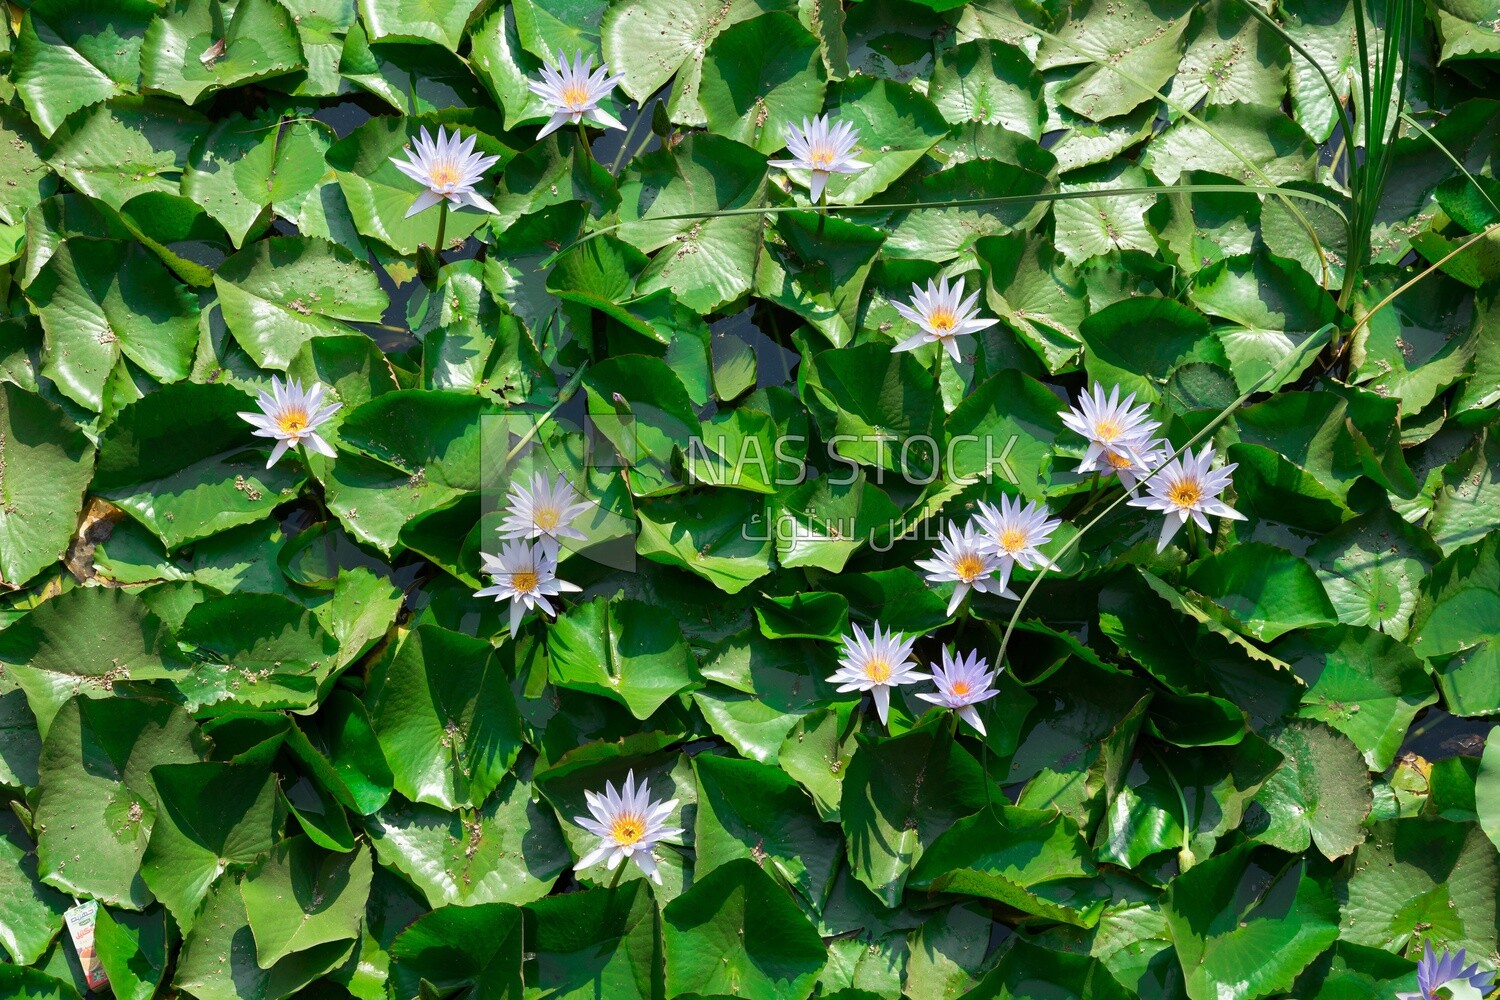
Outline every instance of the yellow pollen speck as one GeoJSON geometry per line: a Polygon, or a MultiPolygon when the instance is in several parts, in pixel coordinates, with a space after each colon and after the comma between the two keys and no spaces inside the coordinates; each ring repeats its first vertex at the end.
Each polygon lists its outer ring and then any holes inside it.
{"type": "Polygon", "coordinates": [[[632,814],[626,814],[618,817],[613,821],[610,831],[613,839],[620,846],[629,846],[634,844],[642,838],[645,832],[645,824],[642,817],[632,814]]]}
{"type": "Polygon", "coordinates": [[[1011,528],[1002,533],[999,540],[1000,547],[1009,553],[1015,553],[1025,548],[1027,539],[1025,533],[1017,529],[1011,528]]]}
{"type": "Polygon", "coordinates": [[[1189,508],[1195,506],[1203,497],[1202,491],[1198,483],[1192,480],[1179,480],[1171,485],[1167,492],[1167,498],[1179,508],[1189,508]]]}
{"type": "Polygon", "coordinates": [[[891,665],[883,659],[871,659],[865,665],[865,670],[868,678],[877,683],[883,683],[890,679],[892,672],[891,665]]]}
{"type": "Polygon", "coordinates": [[[977,556],[970,554],[966,554],[955,560],[953,568],[957,576],[964,582],[971,582],[982,574],[983,568],[983,561],[977,556]]]}
{"type": "Polygon", "coordinates": [[[513,572],[511,579],[512,589],[522,593],[529,593],[536,590],[538,583],[538,578],[536,572],[529,570],[513,572]]]}
{"type": "Polygon", "coordinates": [[[306,430],[309,422],[307,413],[303,410],[289,410],[283,412],[277,419],[278,427],[282,433],[291,436],[297,436],[306,430]]]}

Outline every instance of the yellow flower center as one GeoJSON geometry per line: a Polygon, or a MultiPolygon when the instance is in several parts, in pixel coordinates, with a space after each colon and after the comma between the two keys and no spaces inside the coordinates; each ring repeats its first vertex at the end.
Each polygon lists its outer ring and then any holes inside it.
{"type": "Polygon", "coordinates": [[[534,514],[534,524],[546,532],[555,529],[560,524],[560,514],[556,508],[544,507],[536,510],[534,514]]]}
{"type": "Polygon", "coordinates": [[[956,574],[963,582],[971,582],[982,574],[984,566],[983,562],[978,556],[971,554],[965,554],[956,560],[953,567],[956,574]]]}
{"type": "Polygon", "coordinates": [[[928,325],[934,333],[941,335],[951,332],[957,326],[957,318],[952,311],[945,308],[938,308],[930,313],[928,319],[928,325]]]}
{"type": "Polygon", "coordinates": [[[576,111],[584,109],[589,104],[589,97],[587,89],[580,85],[576,84],[562,89],[561,96],[563,104],[570,109],[576,111]]]}
{"type": "Polygon", "coordinates": [[[511,584],[513,589],[522,593],[530,593],[536,590],[538,583],[537,573],[529,569],[512,573],[511,584]]]}
{"type": "Polygon", "coordinates": [[[1121,434],[1121,427],[1111,419],[1102,419],[1095,424],[1095,435],[1098,440],[1104,442],[1111,442],[1121,434]]]}
{"type": "Polygon", "coordinates": [[[1011,528],[1004,531],[999,538],[1000,547],[1008,553],[1015,553],[1025,548],[1027,541],[1026,533],[1016,528],[1011,528]]]}
{"type": "Polygon", "coordinates": [[[1198,483],[1192,480],[1179,480],[1171,485],[1167,492],[1167,498],[1179,508],[1187,508],[1194,507],[1203,497],[1202,491],[1198,483]]]}
{"type": "Polygon", "coordinates": [[[868,678],[877,683],[884,683],[890,679],[892,672],[891,665],[886,661],[878,658],[869,660],[865,665],[865,670],[868,678]]]}
{"type": "Polygon", "coordinates": [[[611,836],[619,846],[629,846],[635,844],[645,835],[645,823],[642,817],[632,814],[625,814],[614,819],[610,829],[611,836]]]}
{"type": "Polygon", "coordinates": [[[963,696],[969,694],[971,690],[970,684],[964,680],[957,680],[950,687],[950,694],[956,696],[963,696]]]}
{"type": "Polygon", "coordinates": [[[1119,470],[1127,469],[1131,467],[1133,463],[1129,456],[1123,453],[1111,452],[1106,452],[1105,457],[1108,464],[1112,469],[1119,470]]]}
{"type": "Polygon", "coordinates": [[[286,410],[277,419],[278,428],[284,434],[290,436],[298,436],[306,430],[309,422],[308,415],[305,410],[286,410]]]}
{"type": "Polygon", "coordinates": [[[829,148],[817,148],[810,151],[809,160],[814,169],[826,170],[832,167],[835,157],[833,150],[829,148]]]}
{"type": "Polygon", "coordinates": [[[431,166],[430,171],[431,187],[439,189],[456,186],[460,180],[459,172],[452,163],[442,162],[431,166]]]}

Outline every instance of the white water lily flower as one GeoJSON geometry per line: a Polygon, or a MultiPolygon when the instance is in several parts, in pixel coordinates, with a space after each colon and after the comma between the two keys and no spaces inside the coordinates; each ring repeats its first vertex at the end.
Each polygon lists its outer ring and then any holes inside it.
{"type": "Polygon", "coordinates": [[[581,500],[567,479],[560,472],[554,484],[544,472],[537,471],[532,477],[530,484],[518,483],[512,485],[506,497],[508,510],[497,530],[502,539],[526,539],[544,537],[585,539],[583,532],[571,526],[571,522],[590,507],[590,503],[581,500]]]}
{"type": "Polygon", "coordinates": [[[474,190],[474,185],[482,179],[484,172],[500,160],[498,156],[487,156],[474,152],[477,132],[462,140],[457,128],[450,137],[441,125],[436,142],[432,140],[425,126],[406,150],[406,161],[390,156],[391,162],[406,175],[424,187],[404,216],[408,218],[446,199],[454,209],[469,205],[490,213],[498,213],[498,208],[474,190]]]}
{"type": "Polygon", "coordinates": [[[954,711],[982,736],[987,734],[985,728],[974,706],[996,696],[998,692],[991,687],[997,672],[990,672],[986,659],[979,657],[977,651],[972,651],[965,657],[954,657],[945,647],[941,653],[942,664],[931,664],[932,678],[938,689],[936,693],[918,693],[917,697],[930,703],[942,706],[954,711]]]}
{"type": "Polygon", "coordinates": [[[556,578],[557,556],[557,543],[547,537],[533,543],[517,540],[505,542],[498,556],[482,552],[483,572],[495,580],[492,585],[475,592],[474,597],[494,596],[497,601],[510,600],[510,631],[513,639],[516,635],[524,613],[531,608],[539,608],[547,615],[557,614],[548,597],[555,597],[562,592],[579,592],[581,588],[571,583],[556,578]]]}
{"type": "Polygon", "coordinates": [[[986,547],[972,522],[960,528],[956,523],[950,522],[930,560],[916,560],[916,565],[926,571],[928,582],[934,585],[952,581],[956,584],[946,612],[951,617],[970,589],[1012,599],[1019,599],[1005,587],[1005,582],[993,579],[993,574],[1001,569],[1001,560],[986,547]]]}
{"type": "Polygon", "coordinates": [[[1114,473],[1128,493],[1134,493],[1138,484],[1149,476],[1171,454],[1166,439],[1139,440],[1129,449],[1106,450],[1101,453],[1095,467],[1101,471],[1114,473]]]}
{"type": "Polygon", "coordinates": [[[608,870],[614,871],[626,859],[632,859],[645,874],[659,884],[662,880],[652,853],[655,844],[684,832],[682,828],[664,826],[664,821],[679,802],[675,799],[659,802],[651,802],[648,782],[644,777],[637,786],[632,770],[628,773],[620,791],[607,781],[604,793],[584,792],[592,816],[575,816],[573,822],[600,839],[599,846],[579,860],[577,869],[587,868],[608,857],[608,870]]]}
{"type": "Polygon", "coordinates": [[[1149,418],[1147,404],[1134,405],[1135,397],[1133,391],[1121,401],[1119,385],[1114,386],[1106,400],[1102,384],[1095,382],[1092,393],[1083,393],[1078,404],[1061,417],[1065,425],[1089,441],[1089,446],[1077,469],[1081,472],[1113,471],[1113,465],[1105,459],[1106,453],[1124,454],[1133,458],[1132,465],[1144,465],[1139,449],[1146,446],[1161,424],[1149,418]]]}
{"type": "Polygon", "coordinates": [[[256,399],[261,412],[239,412],[238,416],[255,426],[254,435],[278,440],[265,467],[271,468],[287,450],[305,442],[308,449],[332,458],[337,453],[316,430],[343,405],[339,403],[322,404],[324,386],[316,382],[305,392],[299,380],[291,379],[284,383],[273,374],[271,394],[260,390],[256,399]]]}
{"type": "Polygon", "coordinates": [[[980,511],[976,519],[983,533],[985,545],[1002,561],[1002,581],[1008,581],[1011,565],[1018,565],[1025,569],[1054,568],[1053,564],[1040,553],[1039,548],[1048,542],[1061,523],[1060,519],[1048,518],[1050,511],[1042,504],[1032,500],[1023,507],[1018,499],[1003,495],[998,508],[985,502],[979,504],[980,511]]]}
{"type": "Polygon", "coordinates": [[[830,176],[835,173],[848,174],[866,168],[871,164],[852,158],[859,133],[849,121],[831,125],[827,115],[821,115],[811,120],[804,118],[801,128],[788,123],[784,128],[787,149],[792,158],[769,161],[769,165],[789,169],[806,170],[810,172],[809,185],[811,201],[817,202],[821,199],[830,176]]]}
{"type": "Polygon", "coordinates": [[[557,53],[558,69],[544,64],[541,69],[542,80],[529,82],[530,90],[549,104],[552,116],[539,132],[537,138],[541,139],[569,123],[577,124],[586,118],[604,127],[624,130],[623,124],[598,106],[599,101],[608,96],[624,76],[609,76],[607,63],[592,71],[593,56],[586,58],[580,49],[571,65],[560,48],[557,53]]]}
{"type": "Polygon", "coordinates": [[[1218,498],[1238,464],[1232,463],[1216,470],[1210,468],[1215,456],[1211,446],[1206,445],[1196,456],[1189,450],[1169,463],[1146,484],[1148,496],[1130,499],[1130,505],[1164,512],[1166,517],[1156,551],[1161,552],[1190,517],[1204,531],[1211,530],[1206,515],[1242,520],[1247,518],[1218,498]]]}
{"type": "Polygon", "coordinates": [[[836,690],[841,693],[855,691],[872,692],[880,722],[887,722],[890,692],[893,687],[928,679],[929,675],[912,670],[917,664],[909,657],[916,637],[906,638],[893,630],[883,632],[877,621],[868,636],[856,623],[853,627],[854,637],[843,637],[844,656],[840,658],[840,669],[831,674],[830,681],[841,683],[836,690]]]}
{"type": "Polygon", "coordinates": [[[900,315],[918,325],[921,331],[896,345],[892,352],[909,351],[931,342],[940,342],[954,362],[961,361],[958,339],[995,325],[998,319],[978,319],[977,300],[981,291],[977,290],[964,300],[965,280],[961,276],[953,286],[945,276],[940,282],[930,280],[926,291],[914,284],[911,304],[892,303],[900,315]]]}

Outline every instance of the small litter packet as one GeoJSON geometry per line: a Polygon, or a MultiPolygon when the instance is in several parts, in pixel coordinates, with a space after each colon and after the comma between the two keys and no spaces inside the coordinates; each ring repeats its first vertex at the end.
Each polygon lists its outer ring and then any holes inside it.
{"type": "Polygon", "coordinates": [[[74,905],[64,913],[64,918],[89,989],[96,990],[108,984],[108,978],[98,957],[95,947],[95,929],[97,906],[95,900],[74,905]]]}

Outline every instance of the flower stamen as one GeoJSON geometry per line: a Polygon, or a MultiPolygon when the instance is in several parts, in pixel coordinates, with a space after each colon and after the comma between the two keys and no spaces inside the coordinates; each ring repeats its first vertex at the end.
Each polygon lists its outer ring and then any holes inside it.
{"type": "Polygon", "coordinates": [[[983,560],[974,554],[965,554],[954,561],[953,567],[954,571],[962,581],[971,583],[983,573],[985,568],[983,560]]]}
{"type": "Polygon", "coordinates": [[[616,818],[611,826],[611,836],[619,846],[631,846],[641,840],[645,833],[646,825],[643,818],[632,814],[625,814],[616,818]]]}
{"type": "Polygon", "coordinates": [[[1167,496],[1170,501],[1180,508],[1191,508],[1198,504],[1204,496],[1197,481],[1183,479],[1174,483],[1168,488],[1167,496]]]}

